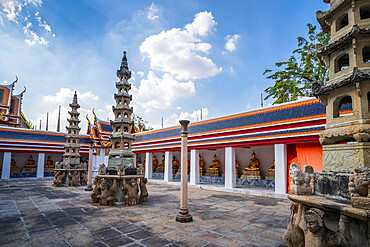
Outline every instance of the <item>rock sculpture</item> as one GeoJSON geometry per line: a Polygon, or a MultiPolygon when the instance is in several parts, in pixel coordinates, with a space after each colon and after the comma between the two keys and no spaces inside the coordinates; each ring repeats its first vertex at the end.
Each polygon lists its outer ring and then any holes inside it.
{"type": "Polygon", "coordinates": [[[86,170],[84,171],[82,171],[80,175],[81,186],[82,185],[84,186],[87,185],[87,174],[86,170]]]}
{"type": "Polygon", "coordinates": [[[293,163],[292,163],[289,170],[289,174],[292,180],[290,188],[292,193],[292,194],[303,195],[307,195],[312,194],[311,178],[313,174],[313,170],[312,166],[308,166],[308,165],[304,166],[304,174],[301,169],[297,164],[293,163]]]}
{"type": "Polygon", "coordinates": [[[148,183],[147,177],[146,179],[145,177],[140,179],[140,200],[141,202],[145,202],[146,201],[148,196],[148,192],[146,186],[147,181],[148,183]]]}
{"type": "Polygon", "coordinates": [[[370,168],[366,167],[360,167],[362,168],[357,168],[354,170],[354,174],[350,177],[349,188],[349,190],[351,194],[351,202],[353,207],[361,208],[366,209],[370,209],[370,168]]]}
{"type": "Polygon", "coordinates": [[[64,184],[64,182],[65,172],[58,171],[55,173],[55,177],[53,181],[54,186],[59,187],[63,186],[64,184]]]}
{"type": "MultiPolygon", "coordinates": [[[[312,246],[319,246],[336,247],[349,246],[348,241],[341,232],[335,232],[325,227],[324,220],[323,221],[324,213],[322,210],[315,208],[311,208],[305,212],[304,217],[307,229],[304,231],[306,232],[305,237],[305,247],[312,246]]],[[[340,225],[339,231],[349,231],[349,227],[348,222],[345,218],[347,216],[341,216],[340,225]]]]}
{"type": "Polygon", "coordinates": [[[56,162],[55,165],[55,169],[61,169],[62,165],[62,163],[58,162],[56,162]]]}
{"type": "Polygon", "coordinates": [[[131,179],[130,183],[128,185],[124,179],[122,190],[124,190],[126,191],[126,195],[124,197],[124,202],[125,206],[130,206],[138,204],[139,200],[138,192],[139,188],[137,182],[134,180],[136,179],[131,179]]]}
{"type": "Polygon", "coordinates": [[[70,185],[71,186],[79,186],[81,185],[80,180],[80,173],[76,171],[72,171],[74,172],[69,172],[69,177],[71,178],[70,185]]]}
{"type": "Polygon", "coordinates": [[[288,224],[286,233],[284,235],[284,241],[287,243],[288,247],[304,247],[305,243],[304,240],[305,238],[303,230],[299,227],[299,224],[301,220],[302,216],[302,204],[294,203],[292,201],[291,207],[290,209],[291,213],[288,224]]]}
{"type": "Polygon", "coordinates": [[[115,202],[113,195],[112,197],[112,192],[116,192],[117,190],[117,183],[115,178],[112,186],[110,189],[105,179],[103,178],[100,184],[101,194],[97,196],[98,199],[100,204],[106,206],[113,206],[115,202]]]}
{"type": "Polygon", "coordinates": [[[99,201],[99,197],[97,197],[101,194],[100,183],[99,179],[96,176],[94,179],[94,185],[93,190],[91,196],[91,198],[93,203],[98,203],[99,201]]]}
{"type": "Polygon", "coordinates": [[[100,164],[102,165],[99,165],[98,174],[101,175],[105,175],[106,173],[106,168],[104,164],[100,164]]]}

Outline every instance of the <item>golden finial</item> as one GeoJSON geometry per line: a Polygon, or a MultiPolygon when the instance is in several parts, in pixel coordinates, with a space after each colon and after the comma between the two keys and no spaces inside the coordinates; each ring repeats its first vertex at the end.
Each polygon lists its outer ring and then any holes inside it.
{"type": "Polygon", "coordinates": [[[24,89],[21,93],[21,95],[24,95],[22,94],[26,92],[26,87],[24,85],[24,89]]]}
{"type": "Polygon", "coordinates": [[[16,80],[11,84],[15,84],[18,80],[18,77],[16,75],[16,80]]]}

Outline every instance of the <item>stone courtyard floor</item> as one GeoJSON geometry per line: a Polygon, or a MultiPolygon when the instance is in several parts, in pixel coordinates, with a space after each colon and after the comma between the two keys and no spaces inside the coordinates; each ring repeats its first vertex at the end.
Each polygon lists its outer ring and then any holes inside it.
{"type": "Polygon", "coordinates": [[[58,188],[51,186],[52,180],[19,180],[17,181],[0,181],[0,246],[153,246],[286,246],[283,242],[283,236],[289,219],[289,201],[284,199],[260,197],[199,189],[189,187],[189,209],[194,221],[190,223],[179,223],[174,220],[179,206],[180,186],[148,183],[149,196],[148,201],[135,206],[127,207],[121,206],[107,207],[90,204],[90,192],[84,191],[85,187],[66,187],[58,188]]]}

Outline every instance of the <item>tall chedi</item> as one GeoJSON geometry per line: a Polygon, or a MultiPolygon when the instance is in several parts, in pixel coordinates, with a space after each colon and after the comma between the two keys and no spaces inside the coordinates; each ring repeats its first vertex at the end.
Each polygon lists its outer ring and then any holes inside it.
{"type": "Polygon", "coordinates": [[[113,132],[110,139],[112,146],[109,157],[107,172],[112,175],[117,173],[117,166],[130,167],[134,167],[134,155],[131,149],[134,138],[131,134],[131,130],[133,125],[133,121],[131,121],[131,116],[133,109],[130,105],[133,96],[128,93],[131,88],[131,84],[127,81],[131,78],[131,71],[129,71],[126,54],[124,50],[120,68],[117,72],[118,82],[116,82],[117,93],[113,95],[117,105],[112,107],[115,118],[114,120],[110,122],[113,129],[113,132]]]}
{"type": "Polygon", "coordinates": [[[326,129],[320,135],[320,141],[323,146],[323,169],[335,171],[348,170],[352,172],[354,168],[363,167],[370,167],[370,61],[370,2],[365,0],[323,0],[330,5],[330,10],[325,12],[317,11],[317,18],[324,31],[331,34],[330,44],[317,48],[317,54],[324,65],[329,69],[329,80],[324,86],[314,82],[312,91],[326,107],[326,129]]]}
{"type": "Polygon", "coordinates": [[[63,162],[64,164],[68,164],[72,167],[73,167],[80,164],[80,147],[79,142],[80,138],[79,134],[80,130],[79,125],[80,121],[78,118],[80,113],[77,111],[80,107],[79,103],[78,105],[77,95],[76,90],[75,92],[72,103],[68,105],[72,108],[71,109],[68,113],[70,114],[70,118],[66,120],[70,123],[68,127],[66,127],[67,131],[67,135],[65,136],[66,140],[66,144],[64,146],[65,150],[65,154],[63,156],[63,162]]]}
{"type": "Polygon", "coordinates": [[[317,47],[317,54],[321,61],[328,69],[329,79],[325,86],[313,82],[312,89],[313,93],[326,108],[326,129],[320,133],[320,139],[323,149],[323,170],[313,173],[313,168],[306,164],[303,174],[298,164],[291,163],[289,173],[292,180],[290,185],[291,193],[288,198],[293,201],[291,205],[291,214],[284,239],[289,246],[308,246],[312,247],[331,246],[370,246],[370,226],[369,222],[370,196],[370,97],[370,0],[323,0],[331,5],[327,12],[317,11],[317,18],[322,27],[323,31],[331,34],[331,40],[329,44],[317,47]]]}

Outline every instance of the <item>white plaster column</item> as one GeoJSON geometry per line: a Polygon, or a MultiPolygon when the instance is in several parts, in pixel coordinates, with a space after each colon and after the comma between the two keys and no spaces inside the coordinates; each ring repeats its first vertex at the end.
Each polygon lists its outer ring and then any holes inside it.
{"type": "Polygon", "coordinates": [[[45,153],[40,153],[38,154],[37,167],[37,178],[43,178],[44,176],[44,167],[45,157],[45,153]]]}
{"type": "Polygon", "coordinates": [[[166,151],[165,154],[165,160],[164,177],[164,181],[167,182],[172,181],[173,174],[172,173],[172,162],[171,158],[172,156],[172,152],[166,151]]]}
{"type": "Polygon", "coordinates": [[[91,191],[93,190],[92,185],[92,174],[93,158],[93,146],[94,142],[92,141],[90,141],[89,146],[88,170],[87,183],[87,189],[86,187],[85,191],[91,191]]]}
{"type": "Polygon", "coordinates": [[[200,183],[199,166],[199,151],[194,149],[190,150],[190,185],[195,185],[200,183]]]}
{"type": "Polygon", "coordinates": [[[10,174],[11,158],[11,152],[4,152],[2,168],[2,172],[1,179],[8,179],[10,178],[10,174]]]}
{"type": "Polygon", "coordinates": [[[145,176],[147,179],[151,179],[152,177],[152,170],[153,154],[148,152],[146,154],[145,174],[145,176]]]}
{"type": "Polygon", "coordinates": [[[135,152],[134,154],[134,167],[136,167],[137,160],[137,156],[135,152]]]}
{"type": "Polygon", "coordinates": [[[287,183],[287,149],[285,144],[275,144],[274,146],[275,166],[275,193],[279,193],[284,194],[286,193],[287,183]]]}
{"type": "Polygon", "coordinates": [[[236,186],[236,177],[235,158],[235,149],[231,147],[226,147],[225,150],[225,187],[228,188],[235,188],[236,186]]]}

